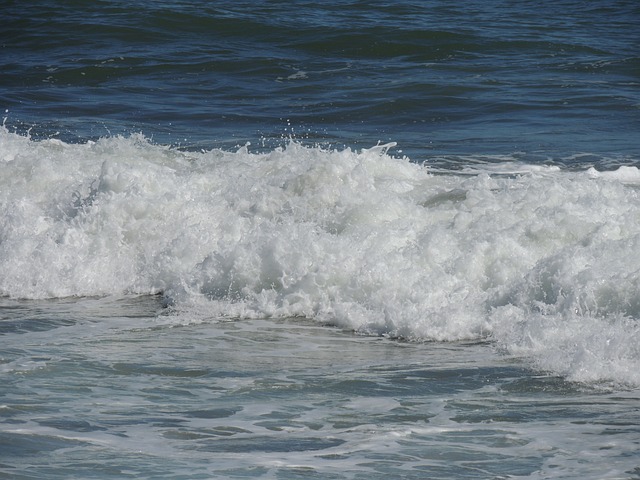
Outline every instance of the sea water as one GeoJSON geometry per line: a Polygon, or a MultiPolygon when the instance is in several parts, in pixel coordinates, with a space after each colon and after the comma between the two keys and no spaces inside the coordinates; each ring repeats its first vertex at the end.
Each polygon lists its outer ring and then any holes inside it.
{"type": "Polygon", "coordinates": [[[41,1],[26,6],[9,2],[2,10],[0,105],[5,112],[0,142],[0,478],[48,478],[640,478],[640,170],[637,7],[634,2],[487,3],[461,6],[438,2],[251,2],[104,2],[93,5],[41,1]]]}
{"type": "Polygon", "coordinates": [[[339,478],[384,475],[414,478],[558,477],[629,478],[637,476],[640,294],[638,286],[640,226],[637,207],[640,173],[634,166],[601,173],[501,163],[500,169],[474,167],[456,175],[432,174],[427,167],[389,156],[386,145],[362,151],[313,149],[294,143],[265,154],[212,150],[196,154],[154,145],[139,137],[113,138],[73,145],[54,140],[36,141],[2,131],[3,170],[2,307],[2,467],[8,478],[206,478],[242,476],[339,478]]]}

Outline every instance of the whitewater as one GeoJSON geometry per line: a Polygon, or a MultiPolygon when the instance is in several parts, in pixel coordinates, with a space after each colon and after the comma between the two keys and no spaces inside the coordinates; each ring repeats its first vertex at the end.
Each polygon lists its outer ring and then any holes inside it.
{"type": "Polygon", "coordinates": [[[534,371],[562,376],[570,381],[620,388],[640,387],[640,279],[640,208],[638,203],[640,172],[636,166],[620,166],[605,172],[586,165],[576,170],[556,165],[528,165],[508,156],[476,158],[464,168],[447,171],[416,163],[396,152],[395,144],[381,144],[360,150],[305,145],[293,139],[267,152],[247,145],[235,150],[216,149],[192,151],[157,144],[141,135],[115,136],[73,145],[57,139],[36,140],[1,128],[0,137],[0,296],[16,299],[160,295],[167,320],[179,325],[224,320],[300,318],[362,334],[416,342],[489,342],[497,355],[520,359],[534,371]]]}

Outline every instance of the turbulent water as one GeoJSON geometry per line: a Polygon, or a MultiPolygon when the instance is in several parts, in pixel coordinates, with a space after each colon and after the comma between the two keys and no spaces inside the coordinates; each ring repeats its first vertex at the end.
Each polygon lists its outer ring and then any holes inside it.
{"type": "Polygon", "coordinates": [[[5,3],[0,11],[0,107],[4,112],[0,139],[0,477],[26,478],[639,478],[640,410],[640,59],[639,8],[635,2],[491,2],[463,5],[435,2],[94,2],[5,3]]]}

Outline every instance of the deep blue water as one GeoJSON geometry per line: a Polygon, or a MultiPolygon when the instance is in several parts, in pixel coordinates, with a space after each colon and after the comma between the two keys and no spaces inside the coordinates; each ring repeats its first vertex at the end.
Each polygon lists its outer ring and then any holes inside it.
{"type": "Polygon", "coordinates": [[[227,2],[184,1],[180,2],[4,2],[0,19],[2,26],[0,102],[9,126],[39,138],[54,136],[70,142],[139,131],[156,142],[196,148],[232,147],[250,142],[256,148],[278,144],[288,135],[312,143],[366,147],[393,140],[414,161],[423,162],[447,154],[449,164],[457,163],[457,156],[518,154],[527,161],[565,161],[577,153],[593,153],[592,163],[605,157],[635,164],[638,155],[640,118],[640,6],[633,0],[587,2],[563,1],[528,2],[497,1],[462,3],[437,1],[227,2]]]}

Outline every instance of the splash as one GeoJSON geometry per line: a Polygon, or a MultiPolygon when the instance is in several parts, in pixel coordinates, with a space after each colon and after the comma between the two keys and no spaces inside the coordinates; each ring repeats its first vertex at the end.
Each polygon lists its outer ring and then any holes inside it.
{"type": "Polygon", "coordinates": [[[365,333],[386,335],[415,340],[491,340],[510,354],[525,356],[538,367],[582,382],[612,381],[638,385],[640,294],[640,229],[636,167],[625,167],[613,172],[573,171],[507,162],[457,173],[433,174],[428,167],[389,155],[390,143],[359,151],[307,147],[294,142],[266,153],[251,153],[248,149],[187,152],[152,144],[142,136],[112,137],[82,144],[68,144],[55,140],[38,141],[0,130],[0,294],[23,298],[162,293],[182,317],[216,318],[305,317],[365,333]]]}

